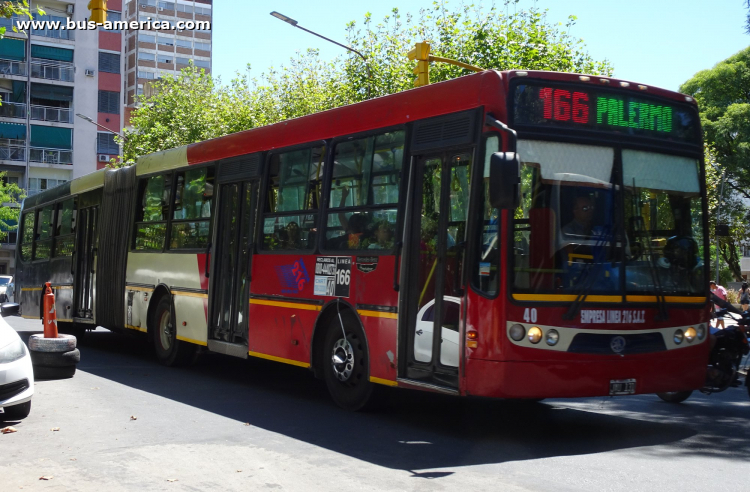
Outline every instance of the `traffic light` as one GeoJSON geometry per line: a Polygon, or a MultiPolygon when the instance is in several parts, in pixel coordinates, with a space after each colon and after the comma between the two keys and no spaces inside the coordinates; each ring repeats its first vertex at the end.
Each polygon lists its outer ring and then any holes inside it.
{"type": "Polygon", "coordinates": [[[106,22],[106,18],[107,6],[106,7],[107,0],[90,0],[87,7],[90,11],[91,15],[89,20],[94,22],[98,24],[103,24],[106,22]]]}
{"type": "Polygon", "coordinates": [[[430,46],[428,42],[422,42],[420,43],[416,43],[415,48],[408,53],[408,58],[411,60],[417,60],[417,67],[413,70],[417,77],[414,81],[415,87],[421,87],[429,84],[429,58],[430,46]]]}

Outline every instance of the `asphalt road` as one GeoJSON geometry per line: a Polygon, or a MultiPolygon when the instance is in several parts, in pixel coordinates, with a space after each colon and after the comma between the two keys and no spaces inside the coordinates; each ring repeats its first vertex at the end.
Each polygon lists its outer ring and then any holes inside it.
{"type": "MultiPolygon", "coordinates": [[[[218,355],[203,356],[193,367],[177,369],[160,367],[142,339],[99,330],[89,334],[79,347],[82,359],[74,379],[37,382],[30,417],[13,425],[19,432],[0,436],[0,490],[141,490],[357,490],[634,491],[750,490],[750,399],[743,386],[714,396],[695,395],[681,405],[668,404],[651,395],[577,400],[551,400],[536,404],[460,399],[394,389],[386,394],[384,408],[375,413],[346,413],[331,403],[323,384],[303,369],[256,359],[244,360],[218,355]]],[[[25,337],[40,329],[40,323],[15,317],[5,319],[25,337]]]]}

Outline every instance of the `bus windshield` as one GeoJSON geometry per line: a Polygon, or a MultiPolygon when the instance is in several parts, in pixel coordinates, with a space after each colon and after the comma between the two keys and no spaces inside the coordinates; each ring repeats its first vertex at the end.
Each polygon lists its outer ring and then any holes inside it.
{"type": "Polygon", "coordinates": [[[700,294],[704,291],[703,266],[703,227],[698,163],[696,159],[609,147],[522,140],[517,147],[522,160],[522,201],[515,213],[514,230],[513,281],[514,291],[521,293],[539,293],[621,295],[625,293],[644,294],[700,294]]]}

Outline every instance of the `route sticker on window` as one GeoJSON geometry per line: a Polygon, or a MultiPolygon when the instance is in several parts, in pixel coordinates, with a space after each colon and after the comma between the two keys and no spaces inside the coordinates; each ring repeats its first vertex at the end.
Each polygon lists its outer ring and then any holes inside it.
{"type": "Polygon", "coordinates": [[[314,291],[314,295],[319,296],[349,297],[351,274],[351,268],[352,262],[351,257],[318,257],[316,260],[315,270],[314,291]]]}

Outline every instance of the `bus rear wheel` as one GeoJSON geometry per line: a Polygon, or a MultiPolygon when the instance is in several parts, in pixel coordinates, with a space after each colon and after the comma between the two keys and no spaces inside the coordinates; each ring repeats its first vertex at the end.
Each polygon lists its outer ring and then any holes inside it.
{"type": "Polygon", "coordinates": [[[342,312],[343,328],[338,315],[330,324],[326,332],[321,360],[326,384],[333,399],[339,406],[347,410],[356,411],[364,409],[372,399],[373,385],[368,379],[368,371],[369,363],[364,333],[357,319],[348,312],[342,312]]]}
{"type": "Polygon", "coordinates": [[[192,360],[196,350],[195,345],[182,341],[178,340],[176,334],[176,326],[172,318],[172,304],[169,296],[164,295],[160,298],[154,311],[151,322],[152,334],[156,354],[160,363],[167,366],[179,366],[188,364],[192,360]]]}
{"type": "Polygon", "coordinates": [[[684,401],[691,396],[693,391],[679,391],[675,392],[669,392],[657,393],[657,396],[664,401],[670,403],[680,403],[684,401]]]}

